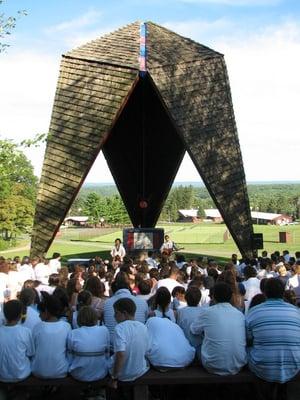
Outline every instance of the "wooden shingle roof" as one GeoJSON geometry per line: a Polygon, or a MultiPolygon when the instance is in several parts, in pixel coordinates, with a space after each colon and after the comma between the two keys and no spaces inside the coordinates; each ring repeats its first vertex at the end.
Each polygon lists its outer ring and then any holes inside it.
{"type": "Polygon", "coordinates": [[[108,133],[136,79],[136,73],[132,70],[109,65],[102,66],[82,60],[63,58],[52,113],[49,133],[37,200],[34,228],[32,238],[32,245],[38,254],[44,253],[63,220],[87,174],[99,152],[108,133]]]}
{"type": "MultiPolygon", "coordinates": [[[[140,22],[134,22],[102,37],[89,42],[67,53],[66,56],[69,57],[127,67],[139,70],[140,30],[140,22]]],[[[153,68],[159,66],[173,65],[184,62],[193,62],[201,57],[202,59],[222,55],[207,47],[197,43],[190,39],[181,36],[167,29],[152,22],[147,22],[147,66],[153,68]]]]}
{"type": "MultiPolygon", "coordinates": [[[[140,39],[140,22],[135,22],[77,48],[63,56],[50,125],[50,129],[38,195],[32,239],[32,254],[43,254],[47,250],[99,152],[104,147],[129,99],[137,87],[141,90],[139,71],[140,39]]],[[[251,251],[252,226],[244,172],[234,116],[227,73],[223,55],[209,48],[177,34],[152,22],[148,22],[146,44],[147,83],[144,87],[155,93],[156,105],[162,109],[169,122],[169,134],[178,135],[176,153],[179,160],[187,150],[214,200],[239,248],[244,254],[251,251]]],[[[177,166],[174,162],[169,164],[173,170],[170,176],[174,179],[177,166]]],[[[161,209],[165,193],[158,200],[157,210],[161,209]]],[[[160,160],[154,154],[153,164],[156,168],[160,160]]],[[[168,157],[169,153],[161,150],[158,157],[168,157]]],[[[151,121],[151,107],[147,107],[147,119],[151,121]]],[[[114,170],[118,171],[118,163],[114,159],[114,170]]],[[[166,195],[169,188],[165,177],[166,195]]],[[[131,196],[133,201],[130,207],[134,208],[135,198],[131,196]]],[[[149,220],[154,221],[158,214],[154,217],[149,220]]]]}
{"type": "Polygon", "coordinates": [[[69,57],[92,61],[131,68],[138,70],[139,66],[138,60],[140,47],[139,40],[140,22],[136,22],[125,26],[115,31],[87,43],[67,53],[66,56],[69,57]]]}

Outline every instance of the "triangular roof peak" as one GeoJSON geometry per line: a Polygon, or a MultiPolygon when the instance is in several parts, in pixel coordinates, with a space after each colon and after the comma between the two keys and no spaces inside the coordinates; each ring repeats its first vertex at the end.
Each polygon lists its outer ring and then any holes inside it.
{"type": "Polygon", "coordinates": [[[221,54],[188,38],[179,35],[168,29],[150,21],[146,22],[137,21],[120,28],[113,32],[91,41],[67,53],[65,56],[124,67],[140,70],[141,23],[146,24],[146,61],[147,69],[168,65],[175,65],[181,63],[185,63],[208,58],[222,56],[221,54]]]}

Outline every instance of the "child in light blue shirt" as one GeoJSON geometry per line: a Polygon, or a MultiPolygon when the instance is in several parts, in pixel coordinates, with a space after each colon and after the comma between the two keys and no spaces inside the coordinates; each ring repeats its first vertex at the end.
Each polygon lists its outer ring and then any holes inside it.
{"type": "Polygon", "coordinates": [[[33,338],[36,350],[36,353],[32,361],[32,373],[38,377],[47,379],[62,378],[67,375],[69,367],[69,362],[67,356],[67,339],[68,335],[71,330],[70,324],[58,318],[62,315],[63,307],[58,298],[43,291],[43,300],[39,305],[40,316],[42,320],[39,324],[35,326],[33,333],[33,338]]]}
{"type": "Polygon", "coordinates": [[[118,387],[118,381],[133,381],[148,371],[149,366],[145,356],[148,349],[148,334],[145,325],[138,321],[134,320],[136,308],[135,302],[128,298],[121,298],[114,303],[115,317],[117,323],[114,334],[114,354],[111,360],[110,375],[111,373],[111,385],[114,389],[118,387]]]}
{"type": "Polygon", "coordinates": [[[203,307],[199,307],[201,299],[201,291],[198,287],[194,286],[190,286],[186,291],[185,298],[187,302],[187,306],[178,310],[177,313],[177,323],[182,329],[186,337],[191,345],[196,349],[198,356],[200,356],[202,339],[202,335],[193,335],[190,331],[190,327],[193,322],[198,319],[201,314],[203,307]]]}
{"type": "MultiPolygon", "coordinates": [[[[156,317],[167,318],[173,322],[176,322],[176,320],[174,312],[170,307],[171,299],[171,295],[169,291],[166,287],[160,287],[157,291],[155,295],[154,302],[154,310],[152,314],[152,315],[156,317]]],[[[150,315],[151,317],[151,312],[150,315]]]]}
{"type": "Polygon", "coordinates": [[[17,323],[20,321],[23,307],[21,302],[17,300],[11,300],[4,304],[3,309],[4,315],[6,320],[6,324],[0,327],[0,381],[5,382],[17,382],[26,379],[31,373],[30,359],[34,354],[34,344],[32,338],[31,331],[27,328],[17,323]]]}
{"type": "Polygon", "coordinates": [[[147,354],[147,357],[151,364],[156,367],[173,368],[181,368],[187,366],[194,360],[195,350],[189,343],[180,327],[175,323],[166,318],[151,317],[146,323],[146,326],[148,330],[149,338],[149,350],[147,354]]]}
{"type": "Polygon", "coordinates": [[[71,360],[71,364],[69,370],[70,374],[76,379],[82,381],[93,381],[104,378],[108,373],[108,369],[110,342],[110,337],[108,329],[104,326],[98,326],[98,316],[95,310],[89,306],[84,306],[79,309],[77,320],[79,328],[72,330],[68,336],[68,351],[70,352],[71,360]]]}
{"type": "Polygon", "coordinates": [[[26,288],[21,291],[19,298],[23,305],[26,310],[26,314],[24,320],[23,317],[21,322],[23,326],[29,328],[32,332],[35,326],[41,322],[38,311],[37,310],[34,306],[35,297],[36,295],[35,291],[31,288],[26,288]]]}

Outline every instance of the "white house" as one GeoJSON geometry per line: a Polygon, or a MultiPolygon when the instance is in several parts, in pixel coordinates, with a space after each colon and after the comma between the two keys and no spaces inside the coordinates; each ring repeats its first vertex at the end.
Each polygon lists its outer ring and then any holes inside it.
{"type": "Polygon", "coordinates": [[[64,225],[69,226],[86,226],[86,225],[88,221],[89,217],[85,216],[70,216],[64,219],[64,225]]]}
{"type": "Polygon", "coordinates": [[[197,222],[198,220],[198,209],[190,209],[188,210],[184,209],[180,209],[182,210],[178,210],[179,216],[179,220],[183,222],[197,222]]]}
{"type": "MultiPolygon", "coordinates": [[[[292,222],[292,217],[289,216],[284,214],[271,213],[255,211],[251,211],[251,214],[252,222],[258,224],[281,225],[285,225],[291,222],[292,222]]],[[[207,220],[211,220],[214,222],[219,222],[219,223],[223,221],[223,219],[218,209],[204,209],[206,221],[207,220]]]]}

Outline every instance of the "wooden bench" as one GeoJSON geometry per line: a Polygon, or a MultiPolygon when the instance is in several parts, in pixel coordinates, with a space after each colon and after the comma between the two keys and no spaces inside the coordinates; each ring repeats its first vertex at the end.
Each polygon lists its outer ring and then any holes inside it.
{"type": "Polygon", "coordinates": [[[134,382],[134,399],[148,399],[148,386],[183,385],[207,385],[230,384],[238,384],[253,383],[257,378],[247,369],[242,370],[238,375],[224,376],[211,374],[199,366],[191,366],[187,368],[176,370],[172,370],[165,372],[161,372],[151,369],[144,375],[134,382]]]}
{"type": "MultiPolygon", "coordinates": [[[[184,369],[174,370],[165,372],[161,372],[151,369],[144,375],[135,381],[128,383],[119,383],[122,385],[129,386],[133,386],[134,400],[148,399],[148,386],[181,385],[190,385],[195,384],[200,385],[205,384],[242,383],[254,382],[255,377],[250,371],[246,370],[241,371],[238,375],[232,376],[220,376],[209,374],[202,368],[198,366],[192,366],[184,369]]],[[[103,387],[107,387],[109,378],[107,378],[89,383],[77,381],[70,376],[60,379],[41,379],[30,375],[26,380],[16,383],[0,383],[1,387],[13,386],[18,387],[57,386],[67,386],[80,389],[88,386],[89,385],[96,388],[103,387]]]]}
{"type": "MultiPolygon", "coordinates": [[[[151,369],[145,374],[133,382],[127,383],[120,383],[120,385],[129,386],[133,386],[134,400],[147,400],[149,396],[148,386],[163,386],[186,385],[228,385],[253,384],[258,381],[254,374],[246,368],[236,375],[225,376],[215,375],[209,373],[199,366],[191,366],[185,369],[171,370],[165,372],[161,372],[151,369]]],[[[69,387],[75,390],[79,390],[89,386],[96,388],[103,387],[107,388],[108,384],[109,378],[105,378],[101,380],[88,383],[78,381],[69,376],[61,379],[49,379],[45,380],[31,376],[25,380],[17,383],[0,383],[0,387],[33,387],[50,386],[69,387]]],[[[294,379],[300,382],[300,374],[294,379]]]]}

